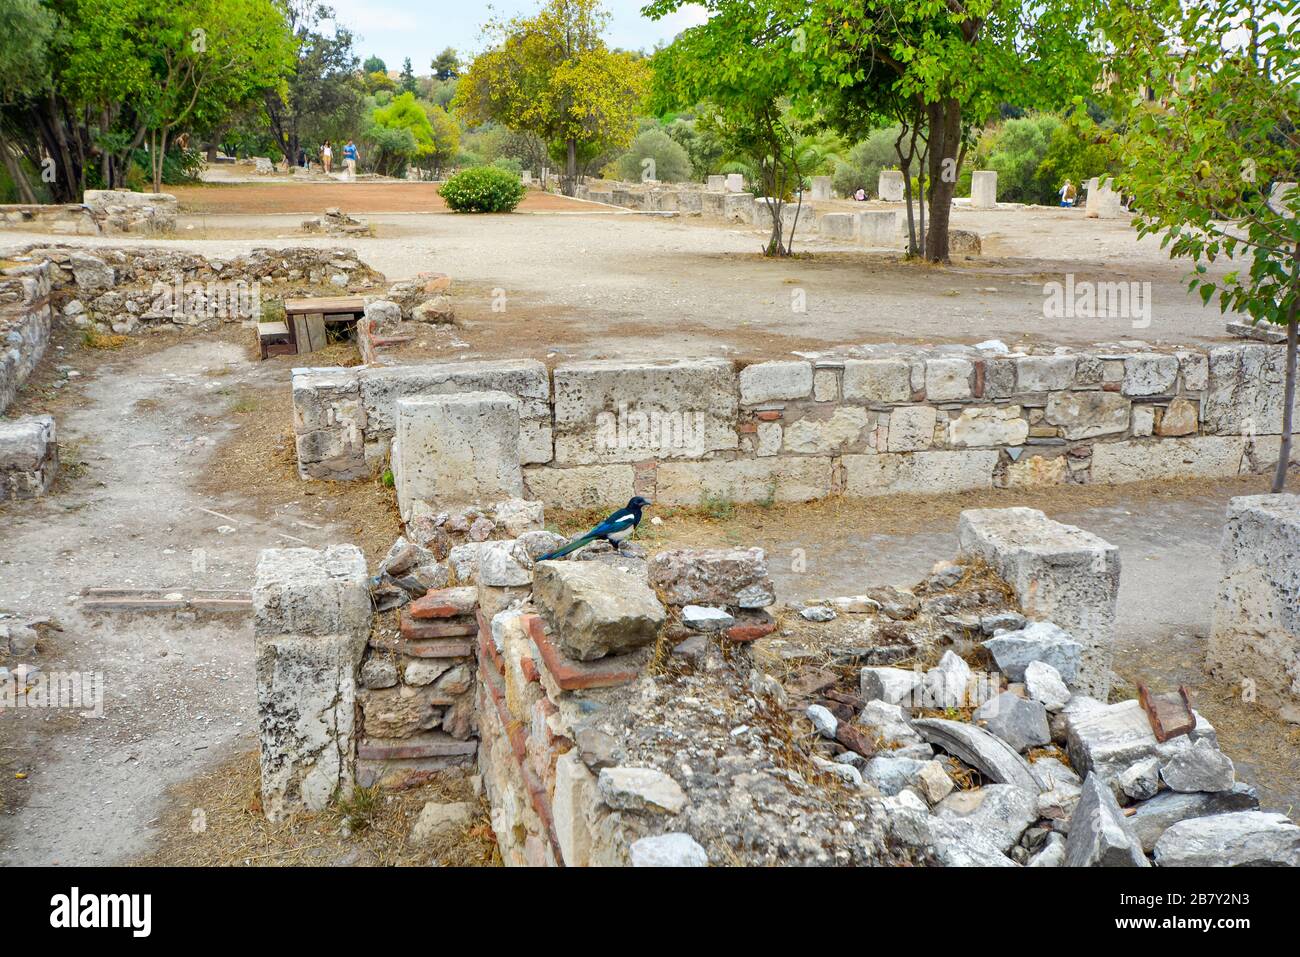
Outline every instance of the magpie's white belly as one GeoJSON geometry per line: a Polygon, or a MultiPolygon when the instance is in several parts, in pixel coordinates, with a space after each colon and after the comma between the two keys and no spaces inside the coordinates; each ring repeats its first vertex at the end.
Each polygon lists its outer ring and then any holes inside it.
{"type": "Polygon", "coordinates": [[[608,533],[607,538],[615,543],[619,543],[631,535],[636,526],[630,524],[624,528],[616,531],[612,531],[608,533]]]}

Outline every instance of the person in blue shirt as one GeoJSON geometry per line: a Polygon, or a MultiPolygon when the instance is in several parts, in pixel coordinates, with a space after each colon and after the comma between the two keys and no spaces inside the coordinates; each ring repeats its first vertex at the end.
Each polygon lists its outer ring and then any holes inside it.
{"type": "Polygon", "coordinates": [[[349,140],[344,149],[344,157],[349,180],[354,180],[356,173],[356,165],[358,157],[357,147],[353,141],[349,140]]]}

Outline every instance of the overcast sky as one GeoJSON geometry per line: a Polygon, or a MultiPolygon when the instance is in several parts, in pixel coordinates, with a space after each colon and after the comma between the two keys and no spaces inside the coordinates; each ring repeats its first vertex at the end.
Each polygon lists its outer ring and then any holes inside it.
{"type": "MultiPolygon", "coordinates": [[[[403,59],[410,56],[416,75],[427,75],[432,57],[449,45],[464,54],[481,49],[481,24],[493,14],[507,18],[539,9],[539,0],[495,0],[490,4],[479,0],[325,0],[336,9],[338,21],[353,30],[357,37],[356,50],[362,59],[377,54],[391,71],[400,69],[403,59]]],[[[688,7],[671,17],[656,22],[643,18],[639,13],[646,0],[605,0],[604,6],[612,15],[608,39],[613,47],[652,50],[658,41],[667,41],[687,26],[704,21],[703,7],[688,7]]]]}

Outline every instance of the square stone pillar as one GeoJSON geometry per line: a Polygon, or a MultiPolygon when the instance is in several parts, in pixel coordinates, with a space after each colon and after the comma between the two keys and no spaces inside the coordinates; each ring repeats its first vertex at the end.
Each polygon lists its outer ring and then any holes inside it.
{"type": "Polygon", "coordinates": [[[1079,528],[1050,520],[1042,511],[1021,507],[1002,509],[985,509],[962,511],[958,524],[961,556],[984,559],[1015,591],[1023,611],[1029,619],[1053,621],[1084,647],[1075,689],[1104,702],[1109,694],[1116,608],[1120,575],[1119,549],[1102,539],[1079,528]]]}
{"type": "Polygon", "coordinates": [[[1222,544],[1222,578],[1215,606],[1207,659],[1211,671],[1225,680],[1240,683],[1244,692],[1252,692],[1271,707],[1300,706],[1300,495],[1259,495],[1234,498],[1230,501],[1222,544]]]}
{"type": "Polygon", "coordinates": [[[725,182],[725,187],[728,192],[737,193],[741,193],[745,192],[744,177],[742,173],[731,173],[726,175],[725,182]]]}
{"type": "Polygon", "coordinates": [[[724,191],[726,188],[726,183],[727,177],[724,175],[716,174],[707,176],[706,185],[707,191],[724,191]]]}
{"type": "Polygon", "coordinates": [[[996,209],[997,175],[996,171],[976,171],[972,173],[971,194],[971,209],[996,209]]]}
{"type": "Polygon", "coordinates": [[[904,182],[902,170],[881,170],[879,175],[878,188],[878,195],[880,200],[888,202],[904,202],[904,182]]]}
{"type": "Polygon", "coordinates": [[[408,518],[413,501],[425,501],[442,505],[483,503],[523,497],[520,438],[520,401],[504,392],[484,391],[401,398],[395,403],[396,429],[392,447],[392,466],[400,511],[404,520],[408,518]]]}
{"type": "Polygon", "coordinates": [[[817,176],[812,178],[812,199],[815,201],[829,201],[833,198],[832,191],[832,177],[828,176],[817,176]]]}
{"type": "Polygon", "coordinates": [[[321,810],[338,796],[348,794],[354,785],[356,674],[370,633],[372,611],[365,558],[355,545],[335,545],[322,550],[306,548],[264,550],[259,558],[253,592],[256,675],[263,811],[274,822],[301,810],[321,810]]]}

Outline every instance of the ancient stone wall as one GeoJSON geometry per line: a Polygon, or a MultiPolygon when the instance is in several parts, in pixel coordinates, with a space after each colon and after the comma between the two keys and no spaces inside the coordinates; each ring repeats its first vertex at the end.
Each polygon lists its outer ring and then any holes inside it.
{"type": "Polygon", "coordinates": [[[175,232],[177,217],[177,200],[174,195],[162,193],[143,193],[124,190],[86,190],[82,204],[24,204],[0,205],[0,223],[7,228],[30,228],[60,234],[90,235],[103,234],[169,234],[175,232]]]}
{"type": "Polygon", "coordinates": [[[765,362],[740,368],[729,360],[701,359],[656,362],[590,361],[559,365],[549,374],[538,361],[511,360],[402,367],[294,370],[293,387],[299,466],[303,478],[346,479],[368,474],[387,459],[396,398],[444,392],[499,390],[520,400],[525,492],[553,507],[604,506],[638,493],[664,504],[693,505],[710,498],[744,502],[812,500],[842,493],[853,497],[1070,484],[1113,484],[1159,478],[1224,477],[1270,468],[1279,450],[1284,350],[1261,343],[1174,352],[1103,350],[1027,355],[963,347],[922,350],[894,347],[862,348],[850,356],[765,362]]]}
{"type": "Polygon", "coordinates": [[[13,400],[18,391],[44,354],[48,344],[51,328],[51,269],[47,263],[29,263],[0,269],[0,351],[0,402],[0,412],[4,411],[13,400]]]}

